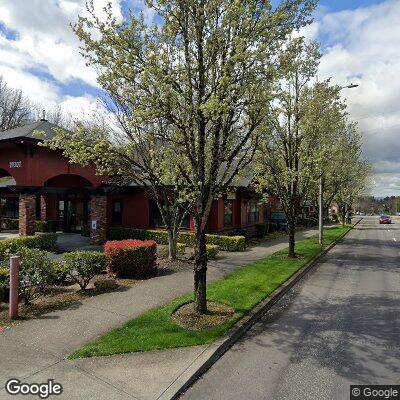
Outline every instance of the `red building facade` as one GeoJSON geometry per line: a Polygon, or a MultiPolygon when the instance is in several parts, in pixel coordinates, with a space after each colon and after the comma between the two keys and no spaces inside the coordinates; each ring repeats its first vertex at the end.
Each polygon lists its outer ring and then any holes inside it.
{"type": "MultiPolygon", "coordinates": [[[[44,131],[47,137],[52,136],[55,126],[44,119],[29,125],[0,133],[0,182],[1,218],[19,218],[19,235],[29,235],[35,232],[36,221],[54,221],[59,230],[67,232],[80,232],[89,227],[92,243],[100,243],[105,240],[107,228],[113,226],[144,228],[161,227],[162,223],[155,202],[139,187],[110,187],[105,177],[97,175],[94,166],[83,167],[69,162],[60,151],[54,151],[40,145],[41,141],[34,131],[44,131]]],[[[211,211],[208,227],[209,232],[231,234],[248,232],[253,234],[256,224],[270,220],[271,215],[268,207],[259,205],[259,199],[254,191],[247,187],[239,187],[214,202],[211,211]]],[[[183,224],[183,229],[194,230],[193,219],[189,216],[183,224]]]]}

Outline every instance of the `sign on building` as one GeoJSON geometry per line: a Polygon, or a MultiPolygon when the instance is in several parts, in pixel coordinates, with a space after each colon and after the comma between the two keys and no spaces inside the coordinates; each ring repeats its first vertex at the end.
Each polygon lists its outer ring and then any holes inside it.
{"type": "Polygon", "coordinates": [[[16,161],[10,161],[9,165],[11,169],[12,168],[20,168],[22,165],[22,161],[20,160],[16,161]]]}

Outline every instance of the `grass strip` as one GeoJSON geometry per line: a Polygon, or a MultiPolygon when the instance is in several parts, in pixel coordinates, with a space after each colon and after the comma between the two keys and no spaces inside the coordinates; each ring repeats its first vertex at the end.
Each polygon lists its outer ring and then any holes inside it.
{"type": "MultiPolygon", "coordinates": [[[[319,254],[321,249],[316,236],[296,243],[296,251],[301,257],[294,259],[286,259],[287,249],[280,251],[246,266],[224,278],[207,285],[207,299],[225,303],[235,309],[235,314],[222,325],[208,330],[200,331],[189,331],[175,324],[170,315],[179,307],[185,303],[193,300],[192,294],[179,297],[167,305],[155,308],[128,322],[121,327],[113,330],[81,348],[69,356],[69,359],[119,354],[207,344],[224,334],[239,320],[287,280],[295,273],[319,254]]],[[[350,229],[350,227],[335,227],[324,231],[324,247],[326,247],[350,229]]]]}

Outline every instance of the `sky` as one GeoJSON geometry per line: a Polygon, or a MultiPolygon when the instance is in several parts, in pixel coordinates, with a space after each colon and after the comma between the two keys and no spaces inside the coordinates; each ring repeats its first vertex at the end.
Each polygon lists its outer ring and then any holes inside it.
{"type": "MultiPolygon", "coordinates": [[[[352,83],[360,84],[357,89],[346,89],[341,93],[347,98],[350,117],[357,122],[364,139],[364,155],[373,164],[374,172],[372,193],[378,196],[400,195],[400,26],[400,0],[320,0],[314,22],[302,31],[307,38],[321,41],[323,54],[318,75],[320,80],[332,77],[331,83],[345,85],[352,83]]],[[[58,106],[77,116],[88,116],[99,108],[98,96],[100,92],[95,71],[86,65],[78,51],[79,43],[68,24],[77,20],[78,15],[85,15],[85,0],[0,0],[0,74],[10,86],[22,89],[26,95],[45,109],[58,106]]],[[[129,8],[135,12],[143,10],[145,18],[150,23],[155,16],[153,12],[145,7],[144,0],[111,0],[116,18],[122,19],[129,8]]],[[[94,0],[94,4],[99,13],[109,0],[94,0]]],[[[272,0],[276,4],[280,0],[272,0]]]]}

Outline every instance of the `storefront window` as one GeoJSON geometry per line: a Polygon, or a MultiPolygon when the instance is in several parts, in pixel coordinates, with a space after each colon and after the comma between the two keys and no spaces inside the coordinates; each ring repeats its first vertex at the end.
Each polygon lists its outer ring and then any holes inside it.
{"type": "Polygon", "coordinates": [[[112,204],[112,225],[122,225],[122,201],[120,200],[114,200],[112,204]]]}
{"type": "Polygon", "coordinates": [[[259,218],[259,209],[257,199],[251,199],[247,204],[247,222],[250,223],[254,223],[258,222],[259,218]]]}
{"type": "Polygon", "coordinates": [[[225,200],[224,205],[224,226],[232,226],[233,224],[233,201],[231,200],[225,200]]]}

